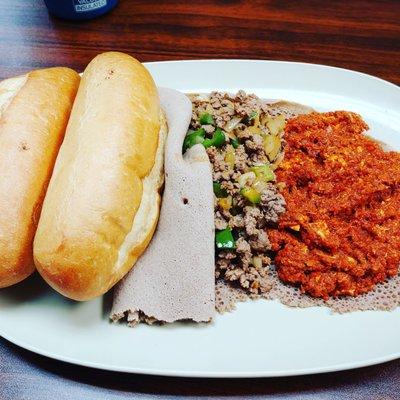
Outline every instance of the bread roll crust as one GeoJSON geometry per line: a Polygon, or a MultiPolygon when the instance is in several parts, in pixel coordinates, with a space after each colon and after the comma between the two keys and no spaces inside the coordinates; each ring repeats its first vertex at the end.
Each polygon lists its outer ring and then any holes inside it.
{"type": "Polygon", "coordinates": [[[150,74],[137,60],[125,54],[111,52],[102,54],[93,59],[84,72],[68,125],[64,142],[59,153],[44,204],[34,244],[34,259],[39,272],[50,285],[65,296],[77,300],[87,300],[103,294],[129,271],[139,255],[143,252],[153,234],[158,217],[160,197],[158,192],[162,183],[162,149],[166,130],[166,124],[161,112],[157,90],[150,74]],[[143,218],[144,211],[148,214],[148,218],[143,218]],[[156,163],[157,153],[161,163],[156,163]]]}
{"type": "Polygon", "coordinates": [[[0,184],[0,288],[10,286],[21,281],[34,271],[32,245],[44,195],[50,178],[58,150],[61,144],[80,78],[76,72],[67,68],[50,68],[30,72],[24,76],[13,78],[0,82],[0,169],[1,173],[0,184]]]}

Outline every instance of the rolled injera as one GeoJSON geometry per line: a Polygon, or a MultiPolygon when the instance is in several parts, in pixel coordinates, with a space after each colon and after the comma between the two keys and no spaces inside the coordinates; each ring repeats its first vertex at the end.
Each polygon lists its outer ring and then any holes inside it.
{"type": "Polygon", "coordinates": [[[165,151],[165,185],[158,226],[152,240],[147,249],[131,271],[115,288],[111,319],[117,321],[125,317],[131,326],[141,321],[152,322],[172,322],[180,320],[192,320],[198,322],[210,321],[215,313],[215,283],[214,272],[215,266],[214,243],[214,198],[212,184],[212,172],[206,151],[202,145],[195,145],[182,156],[182,145],[190,122],[192,111],[191,103],[186,96],[174,90],[159,88],[161,105],[167,117],[169,131],[165,151]]]}

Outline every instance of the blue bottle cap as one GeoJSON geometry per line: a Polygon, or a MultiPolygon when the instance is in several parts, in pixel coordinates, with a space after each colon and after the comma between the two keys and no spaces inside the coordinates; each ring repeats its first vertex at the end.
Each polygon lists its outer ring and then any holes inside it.
{"type": "Polygon", "coordinates": [[[56,16],[64,19],[79,20],[85,20],[94,18],[106,13],[116,6],[119,0],[44,0],[47,7],[50,13],[56,16]]]}

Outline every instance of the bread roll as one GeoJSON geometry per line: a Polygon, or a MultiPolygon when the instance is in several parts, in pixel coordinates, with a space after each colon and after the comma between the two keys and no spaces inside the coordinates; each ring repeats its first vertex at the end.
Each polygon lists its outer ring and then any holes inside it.
{"type": "Polygon", "coordinates": [[[32,252],[32,245],[35,231],[45,193],[59,148],[61,144],[74,98],[79,84],[80,77],[75,71],[65,68],[51,68],[31,72],[23,76],[8,79],[0,82],[0,289],[20,282],[34,271],[32,252]]]}
{"type": "Polygon", "coordinates": [[[150,74],[137,60],[125,54],[114,52],[99,55],[92,60],[84,72],[68,125],[64,142],[59,153],[44,204],[34,243],[34,258],[38,271],[52,287],[67,297],[77,300],[87,300],[105,293],[130,270],[151,239],[158,219],[160,200],[159,190],[163,182],[163,149],[167,129],[165,120],[159,104],[158,92],[150,74]]]}

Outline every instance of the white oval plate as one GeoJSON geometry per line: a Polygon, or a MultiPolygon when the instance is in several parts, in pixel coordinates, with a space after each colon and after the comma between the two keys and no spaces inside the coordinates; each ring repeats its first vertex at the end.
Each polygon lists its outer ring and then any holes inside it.
{"type": "MultiPolygon", "coordinates": [[[[240,304],[236,312],[217,317],[211,325],[175,324],[161,327],[140,325],[134,329],[108,323],[102,298],[86,303],[76,303],[66,300],[45,286],[37,276],[16,287],[0,291],[0,335],[19,346],[43,355],[76,364],[108,370],[174,376],[209,377],[266,377],[296,375],[341,370],[379,363],[400,357],[400,307],[393,312],[356,312],[342,315],[334,314],[325,308],[292,309],[275,302],[259,301],[240,304]]],[[[267,61],[187,61],[151,63],[147,65],[159,86],[169,87],[186,92],[206,92],[217,89],[233,92],[239,89],[244,89],[265,98],[281,98],[306,104],[320,111],[342,109],[359,112],[371,127],[373,136],[400,150],[400,90],[397,86],[365,74],[329,67],[309,64],[267,61]]]]}

